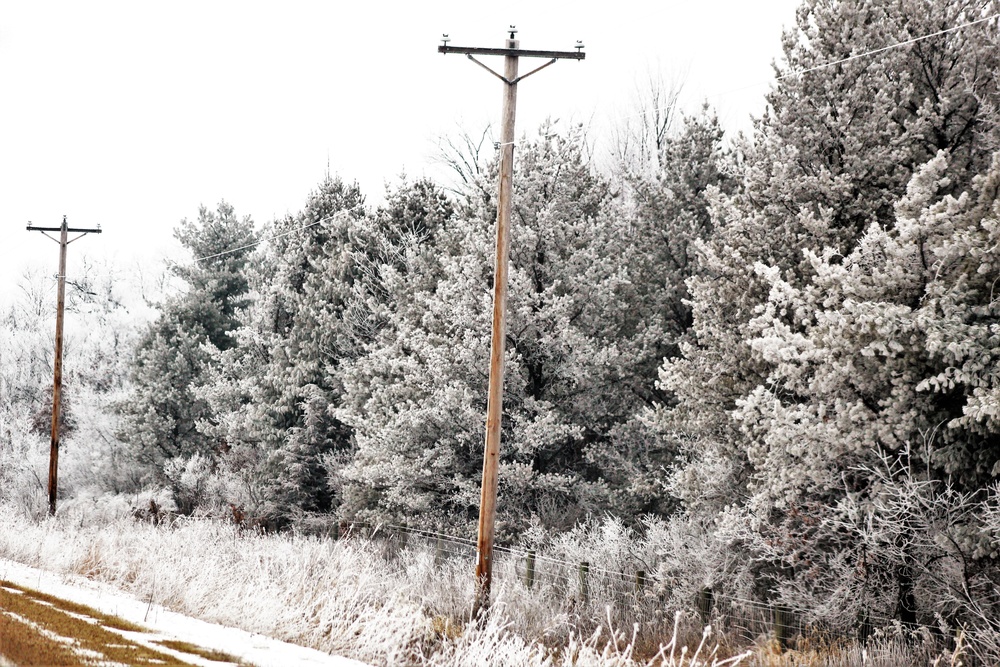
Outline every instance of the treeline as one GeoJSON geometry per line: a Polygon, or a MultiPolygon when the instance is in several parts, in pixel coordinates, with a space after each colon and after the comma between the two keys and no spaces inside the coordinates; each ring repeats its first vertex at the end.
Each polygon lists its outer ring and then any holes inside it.
{"type": "MultiPolygon", "coordinates": [[[[945,627],[968,624],[1000,631],[1000,513],[997,480],[1000,470],[1000,56],[996,0],[805,0],[784,40],[784,61],[751,136],[727,139],[709,108],[644,134],[652,143],[607,170],[595,167],[583,129],[550,123],[517,145],[499,516],[501,538],[567,529],[589,515],[669,517],[659,580],[693,595],[699,588],[787,604],[828,623],[864,627],[875,618],[945,627]],[[854,56],[931,34],[929,38],[860,58],[854,56]]],[[[456,530],[474,525],[478,508],[491,308],[495,165],[459,155],[462,185],[454,192],[428,180],[402,181],[388,189],[383,204],[369,208],[357,186],[334,177],[322,181],[299,212],[257,229],[224,204],[182,224],[176,234],[194,258],[171,269],[187,287],[165,301],[135,347],[126,396],[117,402],[116,453],[140,466],[133,483],[165,486],[180,512],[234,513],[279,528],[313,515],[456,530]]]]}
{"type": "MultiPolygon", "coordinates": [[[[461,195],[453,197],[427,179],[391,186],[381,206],[368,208],[357,186],[329,176],[315,189],[301,212],[270,224],[256,247],[254,227],[224,204],[181,226],[177,236],[197,259],[175,269],[189,287],[167,303],[138,346],[133,375],[135,392],[121,407],[121,436],[133,446],[151,481],[169,486],[181,512],[229,507],[278,528],[308,513],[333,513],[344,519],[403,522],[450,528],[473,526],[477,519],[491,319],[495,165],[485,163],[461,195]]],[[[663,257],[697,237],[694,229],[660,247],[658,216],[638,216],[610,179],[597,174],[586,153],[584,132],[577,126],[560,132],[553,123],[519,147],[512,249],[502,482],[504,535],[515,536],[534,522],[564,530],[586,516],[608,510],[627,515],[668,511],[661,489],[665,462],[642,415],[663,401],[654,373],[690,317],[680,291],[664,293],[663,257]]],[[[678,204],[694,219],[703,214],[713,177],[703,178],[701,156],[719,153],[722,134],[712,116],[688,118],[670,141],[684,158],[674,178],[690,191],[690,201],[678,204]]],[[[670,284],[682,285],[690,266],[678,264],[670,284]]]]}

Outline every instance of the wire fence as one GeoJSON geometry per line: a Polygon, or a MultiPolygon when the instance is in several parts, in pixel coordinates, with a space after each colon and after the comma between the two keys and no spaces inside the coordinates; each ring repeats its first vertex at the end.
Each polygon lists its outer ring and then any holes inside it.
{"type": "MultiPolygon", "coordinates": [[[[746,642],[772,638],[784,647],[804,638],[822,638],[826,640],[863,639],[872,627],[893,627],[893,619],[870,616],[852,632],[808,619],[807,610],[796,610],[786,605],[732,597],[707,588],[698,591],[683,609],[671,609],[679,603],[671,597],[671,588],[657,577],[657,564],[634,559],[633,568],[608,568],[586,560],[570,561],[526,547],[513,545],[496,545],[494,549],[493,586],[546,598],[582,618],[609,618],[620,627],[673,618],[674,611],[680,611],[693,627],[711,625],[716,633],[746,642]]],[[[471,578],[477,556],[475,539],[468,537],[386,523],[374,524],[352,522],[339,524],[325,534],[335,539],[363,538],[381,545],[386,558],[402,558],[419,551],[432,555],[435,566],[445,569],[467,564],[471,578]]]]}
{"type": "MultiPolygon", "coordinates": [[[[735,597],[707,587],[686,596],[665,581],[656,558],[647,553],[636,553],[633,545],[619,544],[617,549],[596,544],[592,549],[578,543],[570,547],[556,543],[544,546],[545,551],[522,544],[495,544],[493,563],[493,590],[507,601],[565,616],[580,629],[609,623],[614,628],[644,628],[654,637],[669,624],[673,626],[675,611],[681,615],[682,625],[696,641],[708,625],[717,641],[735,650],[773,640],[783,648],[852,647],[883,664],[901,664],[911,653],[899,652],[901,646],[913,646],[915,642],[938,652],[945,647],[969,665],[997,664],[991,656],[1000,655],[1000,625],[989,619],[974,627],[946,629],[944,625],[906,626],[897,619],[864,612],[851,627],[830,624],[808,608],[796,609],[786,604],[735,597]]],[[[405,568],[404,561],[434,564],[435,576],[455,578],[468,576],[470,591],[477,553],[474,535],[453,535],[445,532],[386,523],[334,522],[328,517],[316,516],[298,521],[295,528],[305,534],[339,540],[362,539],[380,549],[384,558],[405,568]]]]}

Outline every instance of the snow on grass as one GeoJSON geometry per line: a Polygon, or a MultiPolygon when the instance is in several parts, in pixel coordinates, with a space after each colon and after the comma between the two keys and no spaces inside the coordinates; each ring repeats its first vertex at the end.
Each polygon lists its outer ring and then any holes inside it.
{"type": "MultiPolygon", "coordinates": [[[[107,638],[107,631],[121,636],[126,646],[99,640],[94,647],[109,646],[111,656],[132,645],[132,652],[145,650],[146,658],[164,654],[184,664],[212,667],[221,663],[232,664],[234,659],[244,664],[260,667],[290,667],[296,665],[323,667],[363,667],[363,663],[338,657],[232,628],[219,626],[183,616],[119,591],[114,587],[71,574],[57,574],[0,558],[0,579],[30,591],[30,599],[53,607],[53,611],[77,621],[76,630],[81,626],[107,638]]],[[[67,631],[76,652],[82,635],[67,631]]],[[[15,589],[1,588],[10,593],[21,593],[15,589]]],[[[144,660],[141,664],[154,664],[157,660],[144,660]]]]}
{"type": "MultiPolygon", "coordinates": [[[[693,661],[675,645],[673,658],[665,652],[642,659],[634,655],[635,636],[614,635],[600,619],[582,624],[557,603],[530,595],[509,583],[497,586],[494,610],[484,623],[468,623],[471,594],[471,563],[457,560],[435,561],[434,554],[414,549],[388,556],[382,544],[362,539],[329,540],[292,534],[262,535],[212,520],[180,520],[169,526],[155,526],[128,518],[104,518],[96,525],[70,515],[34,521],[8,506],[0,506],[0,557],[67,577],[84,577],[95,590],[86,598],[90,605],[137,622],[179,624],[167,609],[253,634],[253,643],[272,637],[323,652],[344,655],[378,665],[580,665],[628,667],[649,664],[675,666],[726,664],[702,653],[693,661]],[[109,586],[131,594],[127,599],[116,595],[109,586]]],[[[272,664],[241,652],[238,645],[195,642],[242,656],[258,664],[272,664]]],[[[23,582],[28,587],[46,578],[30,571],[23,582]]],[[[10,564],[0,567],[0,575],[17,568],[10,564]]],[[[207,641],[215,631],[202,632],[207,641]]]]}

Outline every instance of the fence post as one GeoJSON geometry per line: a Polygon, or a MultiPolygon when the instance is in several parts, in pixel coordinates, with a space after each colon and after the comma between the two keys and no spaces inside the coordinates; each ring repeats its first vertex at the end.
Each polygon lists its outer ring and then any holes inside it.
{"type": "Polygon", "coordinates": [[[534,549],[530,549],[527,553],[526,561],[525,584],[528,589],[532,589],[535,579],[535,555],[536,553],[534,549]]]}
{"type": "Polygon", "coordinates": [[[707,626],[710,622],[714,600],[714,595],[711,589],[707,587],[703,587],[698,593],[696,601],[696,606],[699,613],[702,624],[707,626]]]}
{"type": "Polygon", "coordinates": [[[646,573],[642,570],[637,570],[635,578],[635,592],[637,596],[642,594],[646,584],[646,573]]]}
{"type": "Polygon", "coordinates": [[[584,561],[580,563],[578,572],[579,578],[579,585],[581,600],[585,602],[589,599],[589,584],[588,580],[589,566],[589,562],[584,561]]]}
{"type": "Polygon", "coordinates": [[[442,564],[444,557],[444,551],[441,537],[437,537],[435,543],[435,551],[434,562],[436,567],[438,567],[442,564]]]}
{"type": "Polygon", "coordinates": [[[774,607],[774,627],[775,637],[782,651],[787,648],[791,633],[790,623],[791,619],[791,612],[788,607],[779,604],[774,607]]]}
{"type": "Polygon", "coordinates": [[[867,610],[864,610],[860,615],[857,625],[858,629],[857,634],[859,640],[863,642],[867,641],[873,633],[874,629],[873,625],[867,610]]]}

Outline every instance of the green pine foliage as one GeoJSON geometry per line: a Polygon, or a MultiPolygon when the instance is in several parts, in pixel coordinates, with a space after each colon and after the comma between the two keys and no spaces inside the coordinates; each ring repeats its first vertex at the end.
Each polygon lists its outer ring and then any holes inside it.
{"type": "Polygon", "coordinates": [[[928,3],[809,0],[799,9],[796,28],[785,35],[785,61],[754,140],[739,144],[738,188],[730,195],[715,194],[710,206],[714,231],[698,248],[701,271],[687,281],[694,322],[678,357],[664,363],[659,382],[675,401],[657,412],[662,434],[679,442],[680,457],[669,486],[684,504],[690,524],[712,533],[725,550],[742,555],[742,564],[722,563],[706,583],[747,596],[793,598],[797,605],[854,623],[862,607],[909,622],[929,619],[936,610],[923,596],[919,571],[934,560],[878,558],[857,548],[857,534],[840,530],[840,504],[864,495],[863,512],[878,515],[876,470],[903,455],[902,471],[920,467],[928,478],[963,493],[981,494],[995,479],[996,448],[991,430],[969,416],[980,375],[966,388],[954,382],[954,366],[966,363],[953,317],[967,318],[985,303],[949,309],[934,294],[949,281],[948,244],[931,249],[959,220],[962,197],[977,199],[1000,137],[996,22],[986,22],[882,53],[798,74],[794,72],[966,23],[999,10],[995,2],[928,3]],[[947,339],[932,349],[911,316],[926,307],[945,315],[947,339]]]}
{"type": "MultiPolygon", "coordinates": [[[[256,238],[250,218],[238,219],[232,207],[222,202],[214,212],[202,206],[196,222],[183,221],[175,235],[193,256],[192,262],[174,267],[174,273],[186,283],[186,289],[163,304],[159,318],[151,323],[137,346],[132,364],[132,393],[119,407],[121,418],[119,436],[129,444],[151,482],[170,484],[177,493],[179,481],[166,473],[182,462],[198,456],[212,461],[220,452],[221,442],[201,431],[200,424],[212,417],[207,401],[197,394],[198,387],[204,383],[220,352],[233,346],[232,332],[239,326],[238,312],[247,305],[248,283],[245,273],[249,255],[256,238]]],[[[188,511],[195,509],[188,503],[180,502],[181,509],[188,511]]]]}

